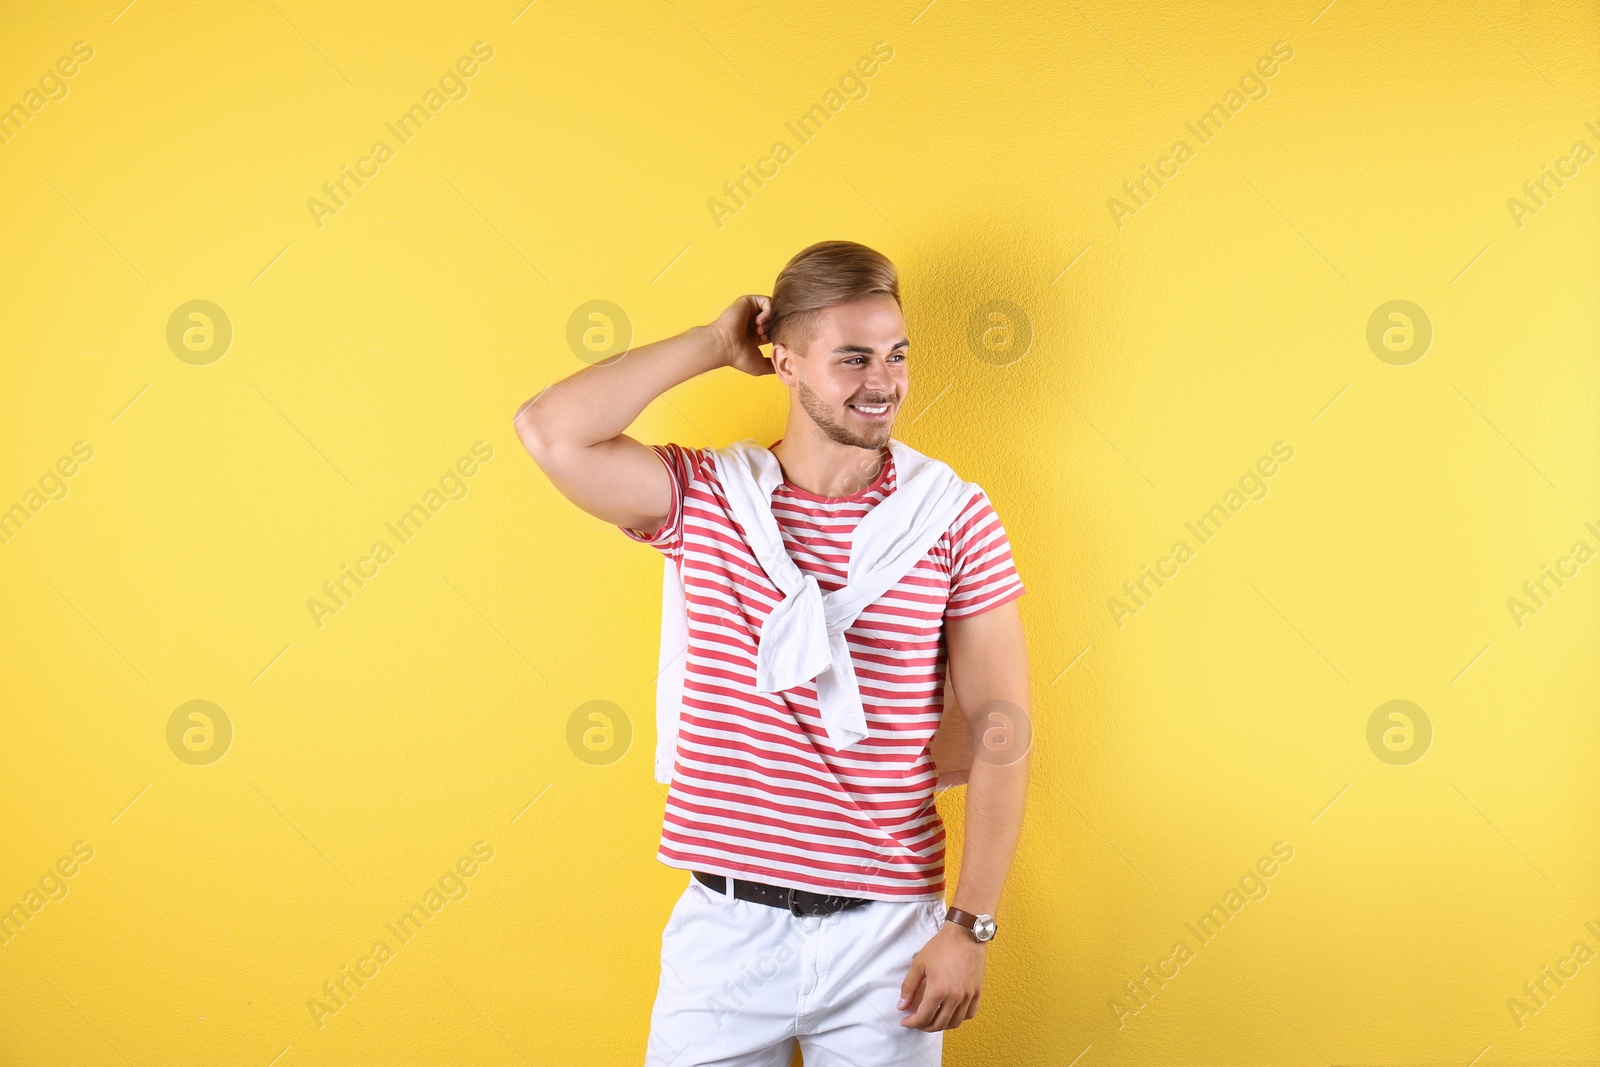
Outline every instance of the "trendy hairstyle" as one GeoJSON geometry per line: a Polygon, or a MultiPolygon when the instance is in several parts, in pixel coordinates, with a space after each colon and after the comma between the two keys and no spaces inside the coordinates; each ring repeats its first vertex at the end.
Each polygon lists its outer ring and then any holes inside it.
{"type": "Polygon", "coordinates": [[[814,337],[820,314],[826,308],[856,300],[877,293],[886,293],[901,304],[897,271],[891,261],[877,251],[855,242],[836,240],[815,243],[795,254],[781,270],[773,287],[770,316],[767,326],[769,338],[803,355],[814,337]]]}

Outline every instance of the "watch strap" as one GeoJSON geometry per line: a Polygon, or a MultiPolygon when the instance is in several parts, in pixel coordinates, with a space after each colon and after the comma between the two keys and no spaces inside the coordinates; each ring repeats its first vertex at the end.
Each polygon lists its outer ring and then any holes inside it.
{"type": "Polygon", "coordinates": [[[997,928],[992,915],[979,915],[956,908],[946,908],[946,919],[966,928],[979,943],[986,943],[994,939],[997,928]],[[980,935],[980,923],[983,928],[980,935]]]}

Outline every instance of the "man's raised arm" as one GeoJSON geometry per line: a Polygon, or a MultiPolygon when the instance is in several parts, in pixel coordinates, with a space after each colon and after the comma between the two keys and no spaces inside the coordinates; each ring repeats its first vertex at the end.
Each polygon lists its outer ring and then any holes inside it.
{"type": "Polygon", "coordinates": [[[551,385],[523,404],[514,415],[514,427],[526,450],[562,494],[586,512],[609,523],[645,532],[655,532],[666,520],[673,500],[668,471],[649,448],[623,433],[650,402],[673,387],[716,367],[735,366],[751,374],[771,373],[771,364],[760,352],[769,305],[767,297],[745,296],[734,302],[716,321],[629,351],[613,359],[582,369],[551,385]]]}

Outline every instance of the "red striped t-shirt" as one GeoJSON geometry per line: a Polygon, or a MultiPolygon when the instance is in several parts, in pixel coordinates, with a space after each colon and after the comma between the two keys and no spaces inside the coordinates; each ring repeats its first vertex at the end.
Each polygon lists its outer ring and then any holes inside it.
{"type": "MultiPolygon", "coordinates": [[[[843,751],[831,747],[821,719],[815,681],[768,695],[755,689],[757,634],[784,594],[763,571],[736,524],[711,451],[670,444],[651,446],[672,476],[672,511],[660,531],[642,532],[618,526],[628,537],[659,549],[679,571],[688,617],[684,691],[676,757],[657,858],[664,864],[834,894],[890,900],[935,899],[944,893],[944,828],[933,798],[937,775],[928,747],[942,717],[946,657],[942,618],[976,615],[1024,594],[1003,526],[981,487],[925,557],[846,630],[870,735],[843,751]]],[[[801,573],[813,575],[824,595],[844,586],[853,530],[866,513],[896,488],[893,454],[886,447],[880,473],[871,485],[850,496],[825,499],[782,481],[772,494],[772,510],[785,545],[801,573]]]]}

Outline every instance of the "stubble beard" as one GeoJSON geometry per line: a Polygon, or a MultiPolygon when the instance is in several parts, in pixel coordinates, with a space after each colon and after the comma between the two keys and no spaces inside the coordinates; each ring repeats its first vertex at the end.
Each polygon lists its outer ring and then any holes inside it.
{"type": "Polygon", "coordinates": [[[828,438],[839,443],[863,449],[878,450],[886,446],[892,435],[892,420],[887,420],[879,426],[866,428],[860,433],[836,420],[826,403],[810,388],[802,377],[797,380],[797,392],[803,409],[828,438]]]}

